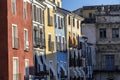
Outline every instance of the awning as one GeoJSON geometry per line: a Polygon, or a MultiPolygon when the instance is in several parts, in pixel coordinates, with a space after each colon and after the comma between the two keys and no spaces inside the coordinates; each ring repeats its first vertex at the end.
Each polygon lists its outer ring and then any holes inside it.
{"type": "Polygon", "coordinates": [[[49,70],[49,67],[47,63],[44,55],[42,55],[43,63],[45,64],[46,68],[46,70],[49,70]]]}
{"type": "Polygon", "coordinates": [[[67,76],[67,72],[63,64],[60,64],[61,69],[64,71],[64,76],[67,76]]]}
{"type": "Polygon", "coordinates": [[[84,74],[82,70],[78,68],[76,68],[76,72],[78,73],[79,77],[84,77],[84,74]]]}
{"type": "Polygon", "coordinates": [[[73,39],[70,33],[69,34],[69,47],[73,47],[72,46],[74,42],[73,41],[73,39]]]}
{"type": "Polygon", "coordinates": [[[50,71],[52,72],[53,76],[56,76],[56,73],[54,69],[53,65],[50,64],[50,71]]]}
{"type": "Polygon", "coordinates": [[[35,56],[36,58],[38,63],[40,66],[40,71],[43,71],[43,65],[39,56],[37,52],[36,51],[35,56]]]}
{"type": "Polygon", "coordinates": [[[85,72],[80,68],[78,68],[79,72],[80,70],[81,76],[79,76],[84,78],[85,76],[85,72]]]}
{"type": "Polygon", "coordinates": [[[73,67],[71,70],[70,68],[70,75],[72,78],[77,77],[78,79],[78,76],[76,71],[73,67]]]}
{"type": "Polygon", "coordinates": [[[76,48],[75,52],[76,60],[78,57],[78,50],[76,48]]]}

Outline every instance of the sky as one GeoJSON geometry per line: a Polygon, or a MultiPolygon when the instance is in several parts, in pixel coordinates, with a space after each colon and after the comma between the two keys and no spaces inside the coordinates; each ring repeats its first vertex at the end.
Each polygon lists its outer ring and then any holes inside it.
{"type": "Polygon", "coordinates": [[[62,6],[63,8],[71,11],[75,10],[84,6],[95,5],[103,5],[101,4],[105,5],[116,4],[120,4],[120,0],[62,0],[62,4],[63,2],[62,6]]]}

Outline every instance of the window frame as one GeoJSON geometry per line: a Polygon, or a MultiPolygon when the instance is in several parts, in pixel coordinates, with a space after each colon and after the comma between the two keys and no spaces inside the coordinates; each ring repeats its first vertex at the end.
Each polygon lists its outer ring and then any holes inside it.
{"type": "Polygon", "coordinates": [[[18,28],[16,24],[12,24],[12,48],[16,48],[17,49],[19,47],[15,47],[15,39],[18,39],[18,28]]]}
{"type": "Polygon", "coordinates": [[[25,1],[23,1],[23,14],[25,19],[27,19],[27,2],[25,1]]]}
{"type": "Polygon", "coordinates": [[[107,37],[107,29],[105,28],[100,28],[99,31],[99,38],[102,39],[106,39],[107,37]]]}
{"type": "Polygon", "coordinates": [[[11,0],[11,2],[12,14],[14,14],[15,15],[17,11],[16,10],[16,6],[17,8],[16,4],[16,0],[11,0]]]}
{"type": "Polygon", "coordinates": [[[112,28],[112,38],[115,39],[119,38],[119,28],[112,28]]]}

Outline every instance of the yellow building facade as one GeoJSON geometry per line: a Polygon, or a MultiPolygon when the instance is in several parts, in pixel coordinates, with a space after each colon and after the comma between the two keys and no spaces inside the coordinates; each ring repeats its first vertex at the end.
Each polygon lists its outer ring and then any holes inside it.
{"type": "Polygon", "coordinates": [[[49,69],[50,67],[49,73],[48,80],[56,80],[57,76],[56,71],[56,56],[55,51],[56,53],[55,42],[55,34],[54,30],[55,32],[54,27],[54,16],[55,8],[56,8],[55,4],[54,4],[50,1],[47,1],[43,2],[46,6],[44,13],[44,14],[45,28],[44,26],[45,30],[45,38],[46,52],[45,50],[46,54],[46,58],[48,65],[49,63],[49,69]]]}

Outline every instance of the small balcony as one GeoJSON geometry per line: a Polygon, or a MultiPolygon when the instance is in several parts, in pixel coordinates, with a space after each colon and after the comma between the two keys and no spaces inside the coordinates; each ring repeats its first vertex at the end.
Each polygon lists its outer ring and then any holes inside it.
{"type": "Polygon", "coordinates": [[[45,47],[45,39],[37,38],[33,39],[35,40],[34,43],[35,41],[34,47],[38,47],[42,49],[46,48],[45,47]]]}

